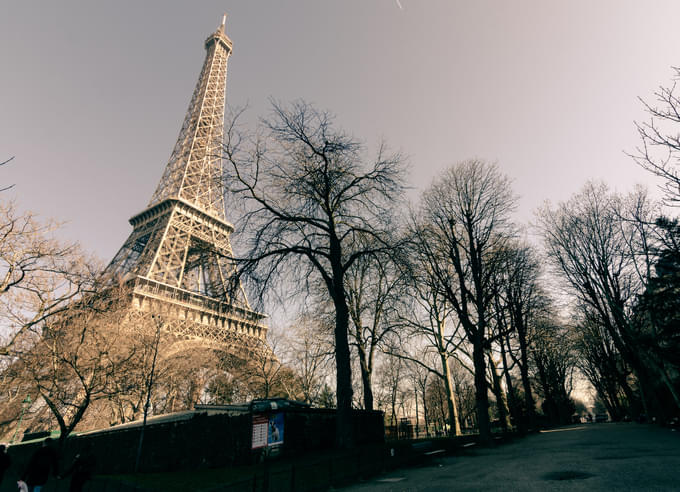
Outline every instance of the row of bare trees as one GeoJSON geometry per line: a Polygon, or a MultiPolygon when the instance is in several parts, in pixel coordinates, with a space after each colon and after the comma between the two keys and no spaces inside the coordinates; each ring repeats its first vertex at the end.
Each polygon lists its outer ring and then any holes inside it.
{"type": "MultiPolygon", "coordinates": [[[[653,287],[662,281],[663,271],[659,268],[666,258],[672,258],[673,254],[664,243],[674,234],[660,214],[659,209],[641,188],[624,197],[612,192],[603,184],[589,183],[569,201],[543,210],[540,219],[548,254],[553,261],[556,274],[562,277],[574,304],[573,336],[578,354],[578,365],[597,391],[613,419],[648,416],[665,421],[677,415],[680,410],[678,395],[678,365],[672,353],[675,346],[673,329],[663,334],[665,324],[654,317],[672,315],[671,305],[659,306],[657,294],[676,288],[673,280],[660,292],[653,287]]],[[[671,259],[668,265],[675,269],[675,261],[671,259]]]]}
{"type": "MultiPolygon", "coordinates": [[[[398,155],[385,156],[384,146],[373,161],[367,160],[362,145],[333,129],[330,116],[300,102],[287,109],[275,103],[273,115],[255,137],[245,137],[232,127],[226,149],[231,189],[247,203],[241,224],[252,232],[242,271],[261,289],[282,278],[291,295],[313,295],[324,313],[331,312],[340,436],[351,444],[347,416],[353,401],[368,409],[374,408],[376,360],[386,355],[423,368],[442,384],[451,434],[462,431],[458,397],[451,373],[452,361],[469,372],[474,381],[476,409],[473,422],[483,439],[490,439],[490,407],[503,429],[513,424],[524,429],[535,424],[538,398],[541,412],[553,422],[568,422],[575,408],[571,396],[575,374],[587,376],[604,402],[619,400],[618,409],[608,408],[614,418],[622,417],[622,394],[630,416],[636,398],[645,407],[649,396],[657,399],[657,407],[669,408],[666,401],[676,399],[676,374],[669,351],[658,339],[659,323],[650,328],[649,309],[642,328],[639,309],[661,258],[668,264],[672,255],[661,246],[674,243],[675,222],[659,222],[660,212],[641,189],[623,197],[610,193],[603,184],[589,184],[571,200],[554,208],[548,205],[538,213],[538,223],[555,280],[548,288],[540,254],[522,238],[525,234],[510,220],[516,201],[508,178],[495,166],[478,160],[465,161],[443,172],[408,213],[401,202],[402,167],[398,155]],[[364,398],[353,398],[352,354],[360,377],[356,382],[364,398]],[[640,350],[642,340],[650,349],[640,350]]],[[[393,415],[397,391],[391,390],[388,402],[393,415]]],[[[674,114],[655,110],[669,119],[674,114]]]]}
{"type": "Polygon", "coordinates": [[[611,417],[617,420],[627,418],[649,418],[664,422],[680,416],[680,366],[678,338],[677,294],[680,290],[679,232],[677,219],[669,218],[680,197],[680,147],[678,137],[680,106],[676,87],[675,83],[656,90],[654,103],[642,101],[650,119],[637,125],[641,143],[632,156],[638,164],[663,180],[661,187],[665,200],[664,204],[653,201],[644,188],[638,188],[627,194],[613,192],[603,183],[588,183],[569,200],[554,207],[547,206],[539,212],[539,222],[547,253],[572,305],[573,320],[569,328],[579,370],[592,384],[611,417]]]}
{"type": "MultiPolygon", "coordinates": [[[[540,209],[537,224],[545,248],[542,253],[526,239],[527,232],[511,220],[517,201],[508,178],[493,164],[471,159],[452,166],[437,177],[415,205],[406,207],[404,158],[382,147],[371,157],[361,143],[335,127],[332,116],[300,101],[287,107],[274,102],[272,115],[252,134],[241,129],[236,116],[226,130],[224,187],[233,199],[239,233],[238,279],[262,300],[275,291],[282,302],[303,306],[303,313],[292,326],[270,341],[279,357],[254,357],[250,364],[209,351],[175,346],[179,341],[161,335],[160,320],[149,316],[130,322],[124,294],[102,296],[98,271],[74,245],[63,245],[51,238],[52,223],[44,225],[6,203],[0,211],[0,315],[2,319],[2,429],[10,433],[28,393],[35,398],[29,409],[36,423],[56,421],[65,436],[79,425],[93,426],[139,418],[151,404],[153,414],[185,409],[200,401],[231,403],[258,397],[285,396],[324,406],[336,405],[338,414],[336,434],[340,448],[353,446],[351,408],[384,409],[392,423],[409,408],[452,435],[474,427],[484,442],[491,439],[492,419],[502,429],[528,430],[541,418],[556,423],[568,423],[575,409],[572,393],[575,378],[586,377],[614,419],[644,414],[666,420],[680,413],[677,313],[680,272],[680,227],[640,188],[625,196],[610,191],[604,184],[589,183],[569,201],[540,209]]],[[[646,105],[653,119],[638,126],[643,144],[635,156],[638,163],[665,179],[668,202],[678,201],[678,102],[673,87],[658,91],[659,106],[646,105]]]]}
{"type": "MultiPolygon", "coordinates": [[[[574,361],[568,358],[566,371],[549,371],[547,365],[556,361],[538,356],[536,337],[556,337],[560,329],[538,329],[539,324],[562,327],[541,284],[538,256],[510,219],[516,202],[509,180],[495,165],[478,160],[465,161],[446,170],[423,195],[419,204],[408,211],[403,200],[404,166],[401,158],[382,147],[371,160],[361,144],[333,127],[332,117],[300,101],[287,108],[275,102],[272,117],[253,135],[243,133],[235,121],[229,128],[225,151],[227,187],[241,200],[240,237],[247,246],[238,260],[242,278],[261,293],[277,285],[286,299],[313,298],[308,316],[318,321],[317,333],[326,340],[333,353],[338,413],[339,446],[350,446],[353,440],[349,418],[352,404],[373,410],[376,400],[376,367],[388,368],[393,384],[378,389],[380,404],[396,419],[397,384],[409,371],[425,370],[435,386],[443,390],[448,432],[455,434],[474,424],[484,440],[491,440],[491,405],[504,429],[514,424],[524,429],[535,423],[535,385],[546,387],[538,392],[560,409],[569,403],[568,388],[574,361]],[[452,366],[468,373],[474,384],[475,415],[461,415],[461,383],[455,381],[452,366]],[[392,359],[404,361],[410,368],[399,373],[392,359]],[[363,398],[353,397],[358,387],[363,398]]],[[[572,416],[568,409],[559,414],[563,421],[572,416]]],[[[424,410],[428,407],[425,395],[420,403],[424,410]]],[[[424,383],[421,394],[426,395],[430,387],[424,383]]]]}
{"type": "MultiPolygon", "coordinates": [[[[279,284],[289,298],[311,296],[314,305],[276,348],[281,358],[263,357],[246,364],[210,352],[171,347],[179,341],[160,336],[160,321],[149,316],[131,320],[126,293],[101,295],[95,268],[75,269],[79,256],[75,249],[52,247],[54,257],[70,263],[60,270],[48,264],[39,273],[54,284],[32,291],[41,302],[46,293],[63,293],[65,299],[44,309],[23,309],[32,316],[19,328],[13,327],[5,345],[5,377],[16,377],[14,402],[20,402],[25,390],[41,396],[30,410],[56,420],[64,437],[79,425],[93,427],[138,418],[149,410],[158,413],[185,409],[200,401],[231,403],[258,397],[285,396],[325,405],[334,391],[338,413],[338,446],[352,446],[350,411],[353,405],[373,410],[377,401],[395,424],[398,410],[419,405],[426,421],[444,421],[440,428],[453,435],[475,426],[483,440],[491,440],[491,414],[505,431],[514,424],[524,430],[535,423],[535,395],[543,398],[545,411],[561,422],[570,417],[569,386],[573,365],[556,346],[563,333],[541,284],[537,257],[510,219],[516,200],[507,177],[494,165],[477,160],[462,162],[443,173],[408,214],[403,203],[403,159],[382,149],[368,165],[363,146],[332,126],[332,117],[300,102],[287,109],[275,104],[273,116],[254,137],[242,134],[232,125],[224,151],[230,167],[226,177],[232,195],[242,198],[241,234],[247,248],[239,262],[242,280],[262,293],[279,284]],[[360,387],[362,398],[355,398],[354,387],[360,387]]],[[[20,407],[15,404],[7,423],[12,423],[20,407]]]]}

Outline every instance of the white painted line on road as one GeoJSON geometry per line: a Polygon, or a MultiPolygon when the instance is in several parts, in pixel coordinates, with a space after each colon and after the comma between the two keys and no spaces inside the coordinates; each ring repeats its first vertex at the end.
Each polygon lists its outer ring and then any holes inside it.
{"type": "Polygon", "coordinates": [[[580,430],[586,428],[583,426],[579,426],[581,427],[565,428],[561,429],[545,430],[540,430],[539,433],[545,433],[560,432],[567,431],[580,430]]]}

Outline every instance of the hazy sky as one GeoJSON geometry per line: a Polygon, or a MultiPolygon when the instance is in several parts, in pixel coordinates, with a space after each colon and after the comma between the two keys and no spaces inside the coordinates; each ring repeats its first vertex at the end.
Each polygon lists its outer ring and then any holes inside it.
{"type": "Polygon", "coordinates": [[[204,58],[203,42],[228,11],[227,32],[234,43],[226,94],[230,105],[249,104],[252,117],[266,113],[270,96],[285,102],[301,97],[337,114],[339,124],[373,148],[381,139],[410,158],[414,189],[424,189],[444,167],[473,156],[498,162],[521,196],[518,218],[527,222],[544,199],[565,200],[590,178],[604,179],[623,192],[639,181],[654,186],[651,176],[638,168],[624,153],[639,142],[632,121],[646,118],[637,96],[649,97],[658,85],[670,82],[672,65],[680,65],[679,1],[459,1],[401,0],[397,0],[215,1],[4,1],[0,13],[0,160],[16,155],[11,165],[0,169],[0,184],[17,184],[12,192],[21,207],[68,223],[61,236],[80,240],[85,247],[108,261],[132,230],[126,219],[146,207],[171,153],[204,58]]]}

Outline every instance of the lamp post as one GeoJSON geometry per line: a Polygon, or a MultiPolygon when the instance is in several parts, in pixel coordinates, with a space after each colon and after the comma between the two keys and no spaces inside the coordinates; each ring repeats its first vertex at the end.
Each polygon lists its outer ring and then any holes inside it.
{"type": "Polygon", "coordinates": [[[25,399],[22,402],[22,408],[17,426],[10,442],[11,444],[14,443],[15,439],[20,427],[22,420],[24,414],[26,409],[32,402],[30,396],[31,395],[27,395],[25,399]]]}

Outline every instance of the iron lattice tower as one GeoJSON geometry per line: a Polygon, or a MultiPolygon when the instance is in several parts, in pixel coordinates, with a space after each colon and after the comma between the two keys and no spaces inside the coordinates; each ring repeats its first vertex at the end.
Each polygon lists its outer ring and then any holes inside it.
{"type": "Polygon", "coordinates": [[[264,345],[267,328],[262,322],[265,316],[252,310],[239,283],[234,284],[235,265],[228,259],[233,256],[229,238],[234,229],[226,220],[223,195],[221,150],[223,141],[227,63],[232,51],[232,42],[224,33],[226,14],[220,27],[205,40],[206,58],[178,138],[161,180],[146,209],[129,220],[134,229],[107,268],[107,272],[122,278],[132,289],[132,307],[136,312],[162,315],[170,332],[182,338],[198,339],[231,352],[241,353],[264,345]]]}

